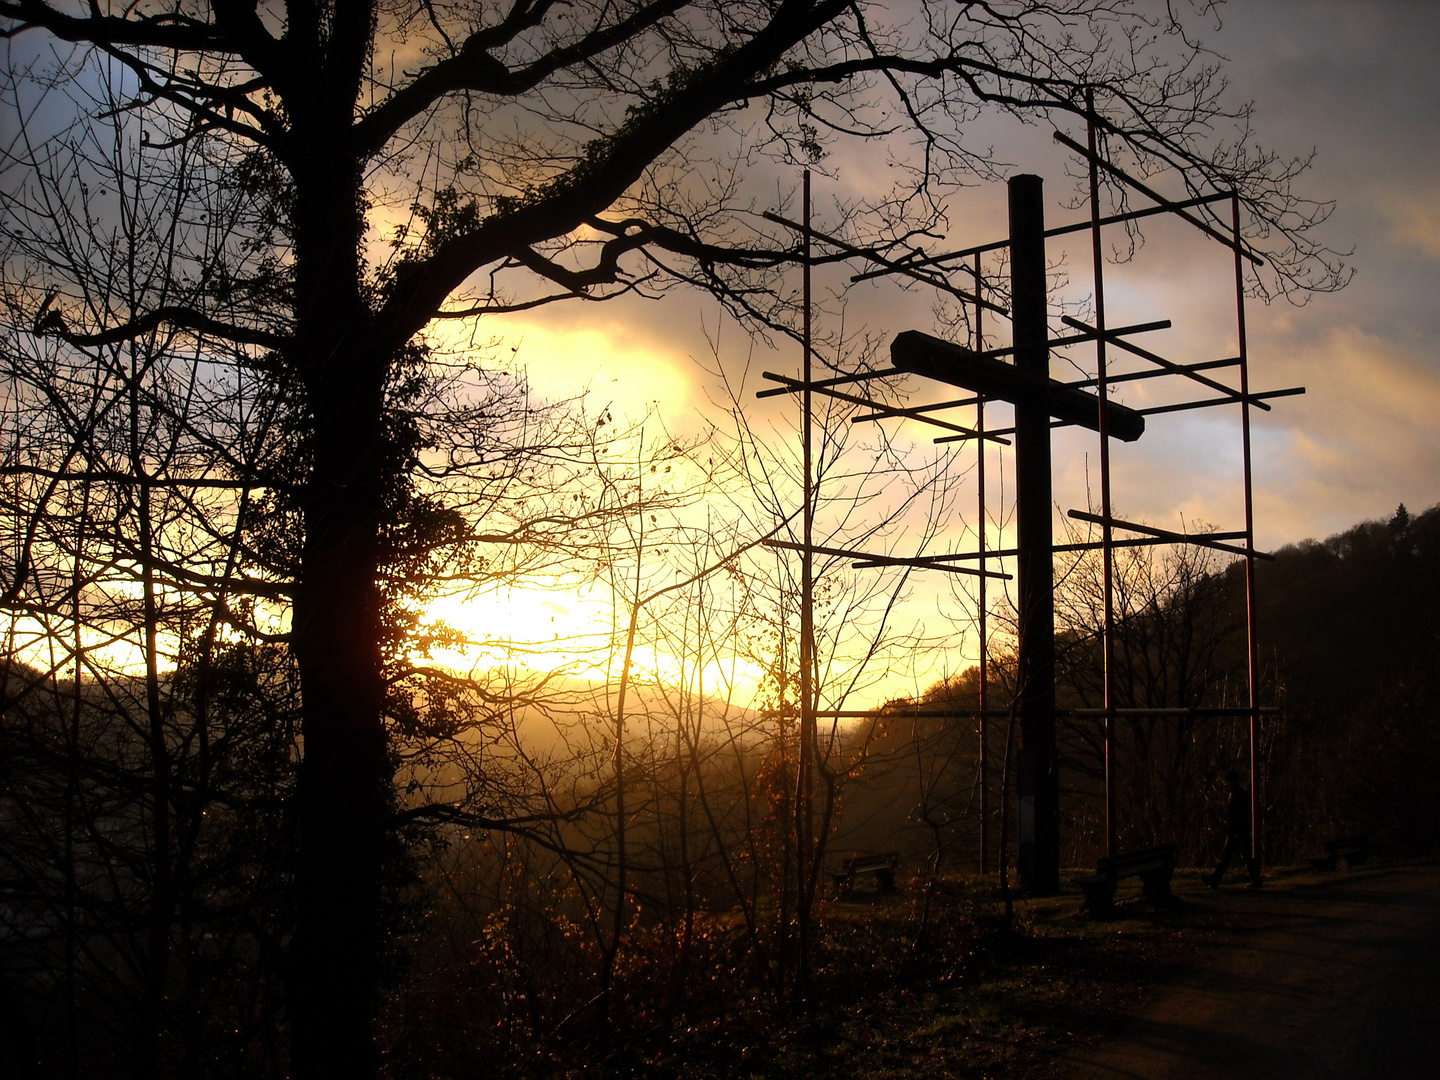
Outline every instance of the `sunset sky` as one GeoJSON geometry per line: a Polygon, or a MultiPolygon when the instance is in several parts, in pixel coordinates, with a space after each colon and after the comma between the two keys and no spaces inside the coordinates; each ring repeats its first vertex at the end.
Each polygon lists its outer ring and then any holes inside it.
{"type": "MultiPolygon", "coordinates": [[[[1283,300],[1248,305],[1252,384],[1258,390],[1304,385],[1306,396],[1277,400],[1272,414],[1254,413],[1257,544],[1263,549],[1330,533],[1362,519],[1389,516],[1402,501],[1416,512],[1440,500],[1440,345],[1440,68],[1440,9],[1426,3],[1246,3],[1228,6],[1203,40],[1227,60],[1233,100],[1254,99],[1257,139],[1286,156],[1316,155],[1300,193],[1337,204],[1320,237],[1355,270],[1350,287],[1299,306],[1283,300]]],[[[654,405],[672,429],[686,430],[723,400],[711,344],[719,335],[719,363],[732,377],[749,368],[743,396],[754,422],[783,440],[793,421],[793,403],[754,401],[760,369],[798,373],[798,349],[755,342],[723,319],[714,300],[674,292],[660,301],[560,306],[488,324],[518,348],[538,389],[557,394],[589,382],[594,396],[635,417],[654,405]]],[[[1154,417],[1142,441],[1114,450],[1115,513],[1170,529],[1206,522],[1221,529],[1241,528],[1239,428],[1233,409],[1154,417]]],[[[1226,253],[1183,226],[1156,226],[1131,264],[1106,270],[1110,324],[1171,318],[1174,329],[1146,337],[1145,344],[1180,362],[1219,358],[1233,351],[1233,292],[1226,253]]],[[[934,331],[933,297],[884,285],[846,287],[856,267],[817,274],[817,295],[833,324],[843,291],[846,323],[886,338],[906,328],[934,331]]],[[[985,119],[980,133],[1016,171],[1045,177],[1048,225],[1072,221],[1087,213],[1073,201],[1075,166],[1042,128],[985,119]]],[[[837,146],[818,167],[814,180],[817,230],[836,220],[835,201],[876,187],[879,154],[864,146],[837,146]]],[[[943,250],[1002,238],[1005,230],[1003,185],[971,188],[953,200],[943,250]]],[[[1098,501],[1094,437],[1071,430],[1054,439],[1055,499],[1061,509],[1085,506],[1087,483],[1098,501]]],[[[934,632],[938,614],[963,621],[946,582],[916,582],[898,618],[934,632]]],[[[1067,299],[1082,301],[1090,289],[1087,247],[1051,244],[1050,259],[1066,259],[1067,299]]],[[[917,425],[890,427],[896,438],[926,447],[934,433],[917,425]]],[[[1120,399],[1143,406],[1154,384],[1130,384],[1120,399]]],[[[794,193],[799,176],[776,170],[775,191],[794,193]]],[[[550,596],[563,626],[571,604],[564,596],[550,596]]],[[[974,543],[955,533],[953,550],[974,543]]],[[[974,658],[973,637],[958,652],[974,658]]],[[[953,670],[956,654],[937,663],[953,670]]]]}
{"type": "MultiPolygon", "coordinates": [[[[1356,270],[1351,286],[1298,307],[1283,300],[1247,308],[1256,388],[1306,385],[1307,396],[1278,402],[1273,413],[1256,417],[1257,540],[1266,547],[1323,535],[1364,518],[1390,514],[1401,501],[1418,510],[1440,500],[1440,345],[1440,77],[1440,9],[1426,3],[1246,3],[1225,6],[1222,26],[1205,40],[1227,59],[1234,97],[1255,100],[1258,138],[1288,156],[1317,152],[1301,193],[1337,204],[1321,236],[1356,270]]],[[[711,382],[700,366],[710,364],[701,328],[715,329],[716,306],[694,296],[673,295],[663,301],[548,309],[512,322],[538,384],[557,389],[594,374],[625,409],[658,400],[671,423],[681,422],[686,402],[703,411],[711,382]]],[[[1138,295],[1110,285],[1111,322],[1129,309],[1141,318],[1172,318],[1177,329],[1150,342],[1182,358],[1186,341],[1229,330],[1224,258],[1205,298],[1187,266],[1155,266],[1146,259],[1176,257],[1149,249],[1140,256],[1138,295]]],[[[1228,503],[1195,461],[1217,455],[1206,418],[1174,438],[1173,421],[1162,426],[1172,445],[1152,448],[1168,465],[1163,491],[1148,482],[1117,501],[1158,523],[1179,504],[1217,523],[1232,521],[1228,503]]],[[[1070,222],[1085,212],[1061,207],[1072,186],[1065,180],[1066,154],[1040,132],[994,124],[998,153],[1016,168],[1046,177],[1048,223],[1070,222]]],[[[948,241],[958,247],[1001,237],[1004,191],[973,189],[973,202],[953,214],[948,241]]],[[[840,148],[815,176],[817,228],[824,229],[826,197],[842,193],[864,169],[864,149],[840,148]]],[[[863,285],[849,297],[879,333],[910,328],[886,319],[895,309],[870,303],[863,285]]],[[[782,348],[755,365],[794,372],[799,359],[782,348]]],[[[907,315],[922,330],[928,299],[917,298],[907,315]]],[[[1088,289],[1088,268],[1080,262],[1072,275],[1078,291],[1088,289]]],[[[732,361],[751,347],[732,338],[732,361]]]]}
{"type": "MultiPolygon", "coordinates": [[[[1307,395],[1277,400],[1273,412],[1254,414],[1257,544],[1263,549],[1326,535],[1362,519],[1389,516],[1402,501],[1416,512],[1440,501],[1440,346],[1440,68],[1440,7],[1430,3],[1344,3],[1243,0],[1205,24],[1204,43],[1228,60],[1231,102],[1255,101],[1255,137],[1286,156],[1316,154],[1300,194],[1337,204],[1320,237],[1355,270],[1349,287],[1298,306],[1284,300],[1248,303],[1252,385],[1259,390],[1304,385],[1307,395]]],[[[791,342],[754,339],[702,294],[676,289],[657,301],[626,298],[603,304],[556,304],[513,316],[485,318],[480,332],[520,358],[538,394],[561,399],[589,386],[591,407],[637,418],[653,411],[670,432],[687,433],[723,419],[728,400],[722,369],[760,436],[794,449],[795,404],[782,398],[756,402],[761,370],[798,374],[800,354],[791,342]]],[[[1232,408],[1153,418],[1143,440],[1113,450],[1116,514],[1167,528],[1241,528],[1239,426],[1232,408]]],[[[1145,337],[1144,344],[1181,363],[1213,359],[1233,353],[1233,296],[1226,252],[1182,225],[1156,223],[1133,261],[1106,269],[1110,324],[1170,318],[1173,329],[1145,337]]],[[[486,601],[442,602],[435,610],[482,638],[502,626],[537,644],[608,623],[608,594],[531,586],[486,601]]],[[[885,282],[851,285],[855,264],[816,273],[819,333],[848,332],[886,341],[904,329],[941,332],[931,293],[885,282]]],[[[1076,200],[1076,161],[1051,140],[1049,128],[986,115],[965,131],[974,146],[991,146],[1010,174],[1029,171],[1045,178],[1047,223],[1073,222],[1088,213],[1076,200]]],[[[821,231],[845,231],[838,206],[889,186],[885,152],[874,144],[835,142],[814,169],[815,225],[821,231]]],[[[950,199],[946,234],[929,242],[934,251],[1002,239],[1005,232],[1005,187],[996,183],[967,187],[950,199]]],[[[916,575],[891,622],[901,630],[960,633],[974,612],[951,585],[916,575]]],[[[1095,438],[1071,428],[1054,438],[1055,500],[1060,511],[1099,500],[1095,438]]],[[[773,207],[797,214],[798,167],[758,161],[749,177],[756,212],[773,207]]],[[[1068,280],[1053,301],[1083,306],[1092,288],[1084,236],[1070,245],[1053,242],[1048,254],[1068,280]]],[[[973,495],[958,495],[953,527],[924,550],[966,550],[974,546],[973,495]]],[[[923,460],[933,459],[932,429],[888,422],[884,431],[923,460]]],[[[974,636],[907,679],[912,687],[975,658],[974,636]]],[[[993,510],[1006,514],[1010,464],[992,461],[993,510]]],[[[1119,397],[1132,406],[1156,402],[1154,383],[1129,383],[1119,397]]],[[[899,553],[910,541],[897,531],[881,542],[899,553]]],[[[1007,542],[1008,530],[992,522],[990,543],[1007,542]]],[[[953,395],[916,391],[912,403],[953,395]]],[[[1051,373],[1064,378],[1070,369],[1057,357],[1051,373]]],[[[470,665],[494,659],[471,652],[470,665]]]]}

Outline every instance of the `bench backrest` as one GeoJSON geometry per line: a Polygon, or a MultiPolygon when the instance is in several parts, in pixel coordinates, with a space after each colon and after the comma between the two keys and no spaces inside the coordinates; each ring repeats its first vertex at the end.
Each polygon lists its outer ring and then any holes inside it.
{"type": "Polygon", "coordinates": [[[845,860],[842,866],[842,872],[849,874],[865,873],[881,870],[892,870],[897,867],[899,859],[898,852],[879,855],[858,856],[845,860]]]}

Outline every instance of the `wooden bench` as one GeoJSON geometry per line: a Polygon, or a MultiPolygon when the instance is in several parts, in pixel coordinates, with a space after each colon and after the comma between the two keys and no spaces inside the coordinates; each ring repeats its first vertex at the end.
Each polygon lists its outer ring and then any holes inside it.
{"type": "Polygon", "coordinates": [[[1173,900],[1170,885],[1175,867],[1176,849],[1174,844],[1165,844],[1100,859],[1095,873],[1077,878],[1085,896],[1084,910],[1093,915],[1107,915],[1114,911],[1114,896],[1120,879],[1139,876],[1145,896],[1155,902],[1164,904],[1173,900]]]}
{"type": "Polygon", "coordinates": [[[845,860],[838,869],[828,869],[827,873],[836,890],[837,898],[843,899],[852,895],[857,878],[866,875],[873,875],[878,883],[879,890],[885,893],[892,893],[896,889],[895,874],[899,864],[899,854],[894,852],[879,854],[857,855],[845,860]]]}
{"type": "Polygon", "coordinates": [[[1334,871],[1342,857],[1346,860],[1347,865],[1352,866],[1365,862],[1368,857],[1368,838],[1365,834],[1333,840],[1325,844],[1327,855],[1308,859],[1312,868],[1318,871],[1334,871]]]}

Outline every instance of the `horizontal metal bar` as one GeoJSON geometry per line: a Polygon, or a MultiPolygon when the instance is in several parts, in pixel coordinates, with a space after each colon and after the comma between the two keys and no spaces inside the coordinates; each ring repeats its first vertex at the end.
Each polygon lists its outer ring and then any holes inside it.
{"type": "Polygon", "coordinates": [[[933,562],[943,562],[966,561],[980,559],[1001,558],[1012,557],[1018,554],[1018,549],[1011,548],[1009,549],[987,549],[983,554],[977,551],[973,552],[955,553],[921,557],[933,562]]]}
{"type": "MultiPolygon", "coordinates": [[[[1116,716],[1139,716],[1217,718],[1235,716],[1248,716],[1255,712],[1264,715],[1279,715],[1283,710],[1278,707],[1261,707],[1257,709],[1246,707],[1127,707],[1111,710],[1116,716]]],[[[1107,715],[1107,710],[1103,708],[1056,709],[1056,714],[1074,717],[1100,717],[1107,715]]]]}
{"type": "MultiPolygon", "coordinates": [[[[947,572],[1009,580],[1012,575],[976,568],[952,566],[923,561],[923,557],[918,559],[875,555],[851,550],[810,545],[810,553],[836,557],[856,559],[879,566],[903,566],[918,569],[939,569],[947,572]]],[[[760,542],[766,547],[804,552],[806,548],[803,544],[773,539],[767,539],[760,542]]]]}
{"type": "Polygon", "coordinates": [[[1265,266],[1265,260],[1252,252],[1242,244],[1237,244],[1235,238],[1226,236],[1218,232],[1209,224],[1180,208],[1179,204],[1166,198],[1103,157],[1092,155],[1087,148],[1056,131],[1053,138],[1088,161],[1093,159],[1096,164],[1166,209],[1187,221],[1223,245],[1234,250],[1257,266],[1265,266]]]}
{"type": "MultiPolygon", "coordinates": [[[[1156,364],[1171,374],[1181,375],[1194,381],[1240,400],[1240,391],[1196,373],[1183,366],[1124,340],[1112,340],[1108,329],[1105,336],[1107,342],[1119,348],[1156,364]]],[[[1062,322],[1075,328],[1098,333],[1097,328],[1069,316],[1062,316],[1062,322]]],[[[1268,411],[1268,405],[1260,407],[1268,411]]]]}
{"type": "MultiPolygon", "coordinates": [[[[1235,404],[1237,399],[1226,397],[1199,400],[1163,406],[1157,406],[1139,410],[1144,415],[1152,415],[1191,410],[1219,405],[1235,404]]],[[[1264,399],[1302,395],[1307,391],[1303,386],[1256,393],[1249,395],[1248,399],[1251,403],[1268,411],[1269,407],[1263,404],[1264,399]]]]}
{"type": "Polygon", "coordinates": [[[1233,196],[1228,192],[1220,192],[1176,202],[1172,202],[1113,215],[1102,218],[1097,222],[1085,220],[1047,230],[1044,235],[1048,238],[1089,230],[1097,225],[1102,227],[1166,213],[1172,213],[1217,201],[1228,200],[1233,196]]]}
{"type": "MultiPolygon", "coordinates": [[[[1107,374],[1107,384],[1129,382],[1161,377],[1177,373],[1160,368],[1117,374],[1107,374]]],[[[1199,371],[1238,366],[1240,362],[1239,356],[1179,366],[1187,372],[1199,371]]],[[[1098,377],[1065,384],[1078,388],[1086,388],[1098,385],[1098,377]]]]}
{"type": "MultiPolygon", "coordinates": [[[[1154,537],[1111,539],[1110,546],[1114,548],[1145,547],[1169,543],[1169,541],[1154,537]]],[[[1093,541],[1052,546],[1052,551],[1056,553],[1073,553],[1096,550],[1102,550],[1105,545],[1103,541],[1093,541]]]]}
{"type": "MultiPolygon", "coordinates": [[[[1019,554],[1016,548],[988,549],[982,553],[978,551],[927,557],[934,561],[966,561],[970,560],[1014,557],[1019,554]]],[[[1148,537],[1116,539],[1111,541],[1111,547],[1134,547],[1155,546],[1173,541],[1158,537],[1148,537]]],[[[1054,545],[1050,549],[1055,553],[1070,553],[1103,549],[1103,541],[1084,542],[1054,545]]],[[[1203,534],[1213,540],[1243,539],[1246,534],[1242,531],[1203,534]]],[[[869,567],[868,563],[853,563],[854,568],[869,567]]]]}
{"type": "MultiPolygon", "coordinates": [[[[1002,445],[1010,445],[1008,440],[987,434],[982,435],[973,429],[923,416],[911,417],[916,421],[956,432],[968,437],[983,437],[1002,445]]],[[[861,405],[874,409],[883,410],[889,407],[875,401],[812,384],[810,389],[816,393],[849,403],[861,405]]],[[[767,372],[764,377],[804,390],[804,382],[767,372]]]]}
{"type": "Polygon", "coordinates": [[[940,709],[930,708],[904,709],[898,706],[892,706],[888,711],[879,709],[871,710],[819,710],[812,714],[819,718],[878,719],[883,717],[934,718],[967,718],[984,716],[1007,717],[1012,713],[1010,709],[940,709]]]}
{"type": "MultiPolygon", "coordinates": [[[[1145,416],[1233,404],[1237,403],[1234,398],[1220,397],[1135,410],[1140,416],[1145,416]]],[[[1252,404],[1258,404],[1266,399],[1302,395],[1307,391],[1303,386],[1285,389],[1255,393],[1247,397],[1252,404]]],[[[967,441],[972,436],[953,435],[938,437],[932,441],[937,445],[967,441]]],[[[1017,429],[1010,427],[987,430],[986,437],[1013,435],[1017,429]]],[[[1051,428],[1074,426],[1070,421],[1052,420],[1051,428]]]]}
{"type": "MultiPolygon", "coordinates": [[[[951,259],[954,255],[948,254],[937,256],[926,256],[910,261],[901,261],[897,260],[897,264],[907,269],[917,269],[936,265],[940,261],[951,259]]],[[[941,268],[948,273],[966,273],[975,279],[977,291],[983,287],[984,275],[968,262],[957,266],[941,268]]],[[[852,275],[849,281],[855,283],[875,279],[889,275],[892,271],[883,268],[852,275]]]]}
{"type": "MultiPolygon", "coordinates": [[[[1112,336],[1117,337],[1172,328],[1172,322],[1167,319],[1110,328],[1106,330],[1107,340],[1112,336]]],[[[1098,340],[1099,334],[1096,329],[1079,324],[1083,328],[1081,333],[1048,339],[1044,345],[1051,349],[1098,340]]],[[[974,358],[984,360],[1002,358],[1013,354],[1016,350],[1013,345],[975,352],[965,347],[974,358]]],[[[900,373],[900,369],[894,367],[860,375],[856,378],[866,378],[900,373]]],[[[812,388],[838,383],[844,380],[824,380],[812,383],[812,388]]],[[[779,379],[767,373],[766,377],[779,379]]],[[[777,391],[761,391],[769,394],[777,391]]]]}
{"type": "MultiPolygon", "coordinates": [[[[1196,545],[1246,557],[1254,557],[1274,561],[1275,555],[1252,550],[1216,541],[1208,534],[1184,534],[1112,518],[1108,522],[1112,528],[1119,528],[1163,539],[1170,542],[1196,545]]],[[[1067,512],[1067,516],[1073,519],[1101,525],[1108,523],[1104,517],[1073,509],[1067,512]]]]}
{"type": "Polygon", "coordinates": [[[900,409],[886,409],[870,414],[865,414],[851,418],[851,423],[871,422],[896,416],[903,416],[919,418],[920,414],[973,405],[988,399],[978,396],[967,397],[918,406],[911,406],[900,409]]]}
{"type": "MultiPolygon", "coordinates": [[[[1152,546],[1173,542],[1165,538],[1150,536],[1135,538],[1113,539],[1109,542],[1111,547],[1137,547],[1152,546]]],[[[1090,541],[1052,546],[1052,551],[1058,553],[1069,553],[1102,549],[1105,545],[1103,541],[1090,541]]],[[[1245,533],[1239,532],[1204,534],[1213,540],[1234,539],[1244,539],[1245,533]]]]}
{"type": "MultiPolygon", "coordinates": [[[[850,384],[902,373],[898,369],[892,367],[871,372],[859,373],[811,382],[809,387],[813,390],[838,385],[850,384]]],[[[805,386],[803,381],[769,372],[762,372],[762,379],[790,384],[780,388],[758,391],[755,396],[759,398],[802,392],[805,386]]]]}
{"type": "MultiPolygon", "coordinates": [[[[1106,329],[1107,341],[1110,335],[1125,335],[1149,332],[1172,328],[1171,320],[1157,320],[1149,322],[1106,329]]],[[[1094,327],[1085,327],[1083,332],[1079,334],[1048,339],[1045,343],[1046,348],[1053,349],[1075,344],[1098,340],[1099,334],[1094,327]]],[[[976,359],[995,359],[1011,355],[1017,350],[1014,345],[972,353],[976,359]]]]}
{"type": "MultiPolygon", "coordinates": [[[[1103,227],[1164,213],[1169,213],[1231,198],[1231,193],[1215,193],[1165,205],[1159,205],[1109,216],[1101,219],[1098,224],[1103,227]]],[[[1007,239],[960,250],[930,256],[920,262],[908,264],[915,267],[936,265],[945,261],[969,258],[1010,246],[1007,239]]],[[[1086,220],[1046,230],[1044,237],[1049,238],[1091,229],[1095,223],[1086,220]]],[[[887,271],[873,271],[851,276],[851,283],[883,276],[887,271]]],[[[956,266],[955,270],[970,269],[956,266]]]]}
{"type": "Polygon", "coordinates": [[[1007,309],[956,287],[943,280],[922,273],[884,257],[873,251],[861,248],[789,220],[773,212],[765,211],[762,216],[766,219],[821,241],[849,254],[868,259],[899,273],[947,292],[969,303],[975,303],[1005,316],[1009,314],[1007,309]]]}
{"type": "MultiPolygon", "coordinates": [[[[986,244],[956,252],[948,252],[928,257],[922,261],[909,265],[918,266],[931,266],[948,260],[968,258],[974,256],[1009,247],[1008,239],[986,244]]],[[[883,276],[889,271],[881,271],[867,272],[851,276],[850,282],[855,283],[883,276]]],[[[967,270],[974,276],[974,268],[963,266],[943,269],[956,271],[967,270]]]]}

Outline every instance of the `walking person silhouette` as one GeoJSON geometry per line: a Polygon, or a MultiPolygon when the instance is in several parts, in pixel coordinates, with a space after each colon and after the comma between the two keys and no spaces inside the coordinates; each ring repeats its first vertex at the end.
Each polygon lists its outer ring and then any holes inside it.
{"type": "Polygon", "coordinates": [[[1230,795],[1227,809],[1226,838],[1224,849],[1215,871],[1205,881],[1213,889],[1218,889],[1224,875],[1237,852],[1244,859],[1252,887],[1259,887],[1261,883],[1258,860],[1251,853],[1251,809],[1250,796],[1238,772],[1233,769],[1226,774],[1230,787],[1230,795]]]}

